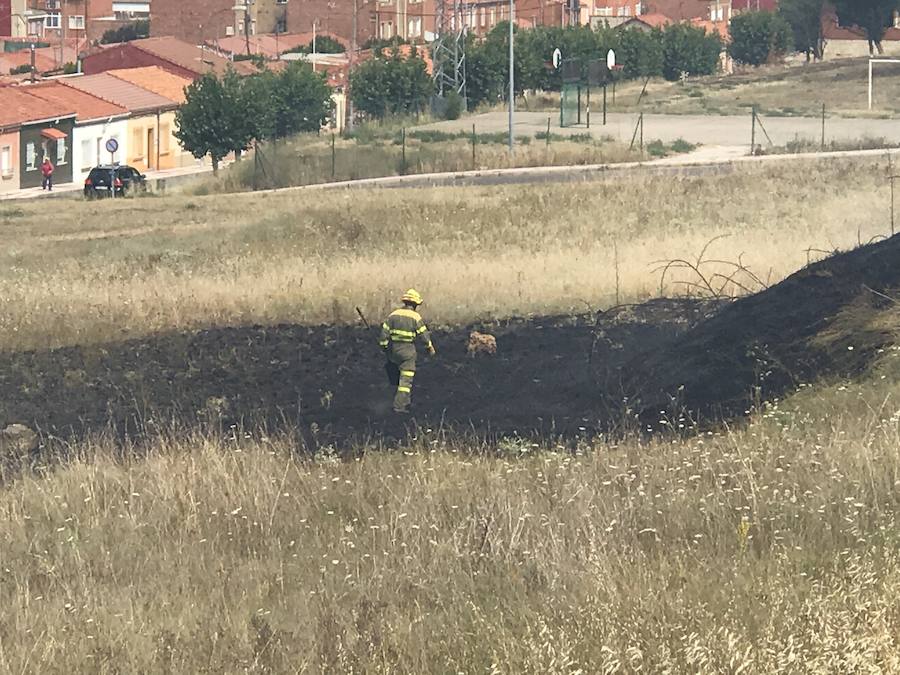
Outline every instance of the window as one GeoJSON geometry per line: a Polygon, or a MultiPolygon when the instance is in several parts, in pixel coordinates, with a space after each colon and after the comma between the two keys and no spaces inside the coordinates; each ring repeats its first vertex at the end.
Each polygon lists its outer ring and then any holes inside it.
{"type": "Polygon", "coordinates": [[[0,175],[5,176],[10,176],[13,174],[12,159],[12,151],[11,146],[8,145],[0,147],[0,175]]]}
{"type": "Polygon", "coordinates": [[[56,145],[56,149],[57,153],[56,160],[57,165],[61,165],[66,163],[66,153],[67,147],[65,138],[62,138],[57,141],[56,145]]]}
{"type": "Polygon", "coordinates": [[[480,26],[483,27],[486,25],[486,11],[484,7],[483,7],[481,8],[480,9],[480,26]]]}
{"type": "Polygon", "coordinates": [[[70,15],[68,18],[68,28],[71,30],[83,30],[85,26],[85,17],[82,15],[70,15]]]}
{"type": "Polygon", "coordinates": [[[169,125],[161,125],[159,133],[160,149],[160,154],[165,155],[169,153],[170,149],[170,129],[169,125]]]}
{"type": "Polygon", "coordinates": [[[48,12],[44,18],[44,27],[47,29],[59,29],[61,24],[61,13],[58,11],[51,11],[53,12],[48,12]]]}
{"type": "Polygon", "coordinates": [[[276,4],[282,4],[280,5],[287,4],[287,0],[276,0],[276,4]]]}
{"type": "MultiPolygon", "coordinates": [[[[81,169],[88,169],[93,166],[93,145],[90,139],[81,140],[81,169]]],[[[99,145],[99,139],[95,142],[99,145]]]]}
{"type": "Polygon", "coordinates": [[[133,159],[139,160],[143,159],[143,155],[141,151],[143,147],[143,128],[133,129],[133,136],[132,145],[134,154],[133,159]]]}
{"type": "Polygon", "coordinates": [[[381,22],[381,39],[387,40],[393,38],[393,22],[390,21],[386,22],[381,22]]]}
{"type": "Polygon", "coordinates": [[[490,24],[491,26],[495,26],[497,22],[496,21],[496,7],[491,6],[490,11],[490,24]]]}
{"type": "Polygon", "coordinates": [[[29,142],[26,146],[26,170],[31,171],[36,170],[36,150],[34,142],[29,142]]]}
{"type": "Polygon", "coordinates": [[[412,38],[416,38],[421,36],[422,32],[422,21],[421,17],[414,17],[409,20],[408,27],[408,37],[412,38]]]}

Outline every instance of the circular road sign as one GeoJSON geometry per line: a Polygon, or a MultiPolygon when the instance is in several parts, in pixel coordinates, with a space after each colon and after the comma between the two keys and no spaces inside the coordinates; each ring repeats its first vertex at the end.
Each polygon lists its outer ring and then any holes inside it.
{"type": "Polygon", "coordinates": [[[561,56],[562,56],[560,48],[556,48],[553,53],[552,58],[552,63],[554,67],[558,69],[560,65],[561,61],[561,56]]]}
{"type": "Polygon", "coordinates": [[[115,153],[118,149],[119,145],[117,140],[115,138],[111,138],[106,141],[105,147],[107,151],[111,153],[115,153]]]}
{"type": "Polygon", "coordinates": [[[610,49],[607,55],[607,66],[611,71],[615,67],[616,63],[616,55],[614,50],[610,49]]]}

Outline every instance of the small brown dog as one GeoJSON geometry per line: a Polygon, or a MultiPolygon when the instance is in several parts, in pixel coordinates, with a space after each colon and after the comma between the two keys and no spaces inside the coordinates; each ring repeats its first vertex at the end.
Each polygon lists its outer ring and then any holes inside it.
{"type": "Polygon", "coordinates": [[[467,353],[473,358],[478,355],[495,355],[497,351],[496,339],[493,335],[485,334],[475,331],[470,334],[467,349],[467,353]]]}

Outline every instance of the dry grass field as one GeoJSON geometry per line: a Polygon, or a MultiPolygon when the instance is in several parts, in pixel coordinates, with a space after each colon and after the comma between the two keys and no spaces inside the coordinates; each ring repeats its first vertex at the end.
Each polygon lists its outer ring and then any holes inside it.
{"type": "MultiPolygon", "coordinates": [[[[655,79],[649,82],[642,98],[643,81],[628,81],[617,84],[615,104],[610,96],[610,110],[617,112],[724,115],[749,114],[751,106],[756,105],[762,115],[799,115],[815,117],[821,115],[822,103],[826,104],[829,116],[859,117],[892,115],[900,111],[900,64],[880,64],[875,72],[874,110],[868,111],[867,59],[841,59],[816,64],[749,68],[733,75],[693,78],[684,85],[655,79]]],[[[532,110],[559,110],[559,95],[541,95],[528,101],[527,107],[532,110]]]]}
{"type": "MultiPolygon", "coordinates": [[[[329,136],[301,135],[281,144],[264,146],[258,149],[258,158],[233,164],[217,177],[211,177],[190,188],[193,194],[227,193],[399,175],[542,166],[564,166],[639,161],[645,157],[643,151],[609,139],[594,139],[589,136],[573,138],[551,135],[549,144],[546,137],[516,136],[516,153],[509,155],[506,133],[476,134],[473,155],[472,138],[468,130],[457,135],[411,130],[403,146],[400,126],[395,123],[382,126],[372,125],[360,128],[355,138],[334,138],[334,147],[329,136]]],[[[682,152],[692,148],[683,143],[656,147],[656,157],[682,152]]]]}
{"type": "MultiPolygon", "coordinates": [[[[715,236],[708,256],[734,262],[739,257],[764,280],[777,281],[826,251],[849,247],[889,232],[889,194],[885,161],[869,159],[742,169],[738,174],[707,178],[661,178],[585,184],[422,190],[289,192],[207,196],[179,196],[93,203],[66,202],[64,214],[42,202],[0,206],[0,228],[8,244],[0,254],[0,348],[11,349],[93,343],[183,328],[286,322],[308,324],[356,321],[356,305],[375,318],[395,303],[398,291],[414,284],[428,297],[428,315],[435,325],[456,325],[479,319],[521,315],[583,312],[660,294],[656,260],[695,256],[715,236]]],[[[670,275],[664,292],[684,292],[670,275]]]]}
{"type": "MultiPolygon", "coordinates": [[[[423,428],[398,448],[363,443],[348,453],[325,447],[306,455],[289,427],[276,433],[236,426],[146,437],[133,445],[101,437],[51,447],[34,463],[0,462],[0,673],[95,673],[795,673],[900,672],[900,350],[887,347],[869,371],[851,380],[819,382],[782,401],[758,405],[745,425],[721,425],[697,435],[612,435],[566,442],[452,437],[439,428],[423,428]]],[[[714,237],[708,257],[743,262],[773,283],[834,248],[848,248],[889,231],[889,195],[884,164],[867,160],[748,169],[728,176],[519,187],[179,196],[67,204],[63,212],[42,204],[0,205],[0,226],[8,244],[0,256],[1,349],[107,342],[176,329],[231,325],[354,321],[356,304],[375,317],[393,303],[398,290],[414,284],[428,296],[427,315],[438,324],[461,324],[479,317],[580,312],[660,294],[659,259],[694,257],[714,237]]],[[[867,310],[866,319],[896,322],[897,312],[867,310]]],[[[685,291],[671,275],[663,292],[685,291]]]]}
{"type": "Polygon", "coordinates": [[[870,380],[811,390],[792,402],[760,410],[748,428],[688,438],[583,443],[575,451],[511,441],[494,448],[449,441],[428,430],[398,452],[361,447],[357,459],[297,458],[292,440],[235,434],[157,443],[149,456],[127,458],[102,443],[75,448],[64,464],[7,480],[0,493],[0,601],[0,668],[3,672],[346,673],[376,672],[555,673],[694,672],[703,673],[900,672],[900,540],[897,520],[900,467],[897,353],[890,354],[870,380]]]}

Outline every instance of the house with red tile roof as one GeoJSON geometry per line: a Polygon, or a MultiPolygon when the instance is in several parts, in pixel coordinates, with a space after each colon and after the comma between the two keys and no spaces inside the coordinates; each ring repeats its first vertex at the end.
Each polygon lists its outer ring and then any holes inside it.
{"type": "Polygon", "coordinates": [[[40,186],[42,181],[40,166],[44,158],[48,157],[55,166],[54,179],[57,183],[72,182],[72,158],[71,143],[76,114],[72,106],[64,102],[46,100],[29,94],[25,88],[16,86],[1,86],[0,91],[0,192],[40,186]]]}
{"type": "Polygon", "coordinates": [[[75,182],[83,181],[92,168],[98,164],[106,162],[111,158],[105,149],[108,139],[114,139],[120,148],[120,152],[125,156],[125,145],[127,137],[129,111],[125,107],[54,80],[23,88],[32,96],[74,110],[76,116],[72,139],[72,177],[75,182]]]}
{"type": "Polygon", "coordinates": [[[894,57],[900,55],[900,17],[895,15],[894,25],[887,28],[880,44],[870,45],[866,31],[858,26],[842,26],[833,7],[826,6],[822,19],[823,36],[826,46],[824,53],[825,58],[841,58],[864,57],[882,55],[894,57]]]}
{"type": "Polygon", "coordinates": [[[115,104],[128,110],[126,138],[120,146],[117,161],[131,165],[141,171],[175,168],[194,164],[193,158],[180,147],[175,136],[175,111],[181,102],[166,97],[109,73],[105,73],[60,79],[63,84],[115,104]]]}
{"type": "Polygon", "coordinates": [[[82,60],[82,67],[85,74],[92,75],[112,70],[152,66],[157,66],[176,75],[194,80],[207,73],[224,74],[228,68],[232,68],[240,74],[251,74],[257,71],[256,65],[248,61],[233,62],[209,47],[192,45],[172,37],[153,37],[122,43],[100,46],[82,60]]]}

